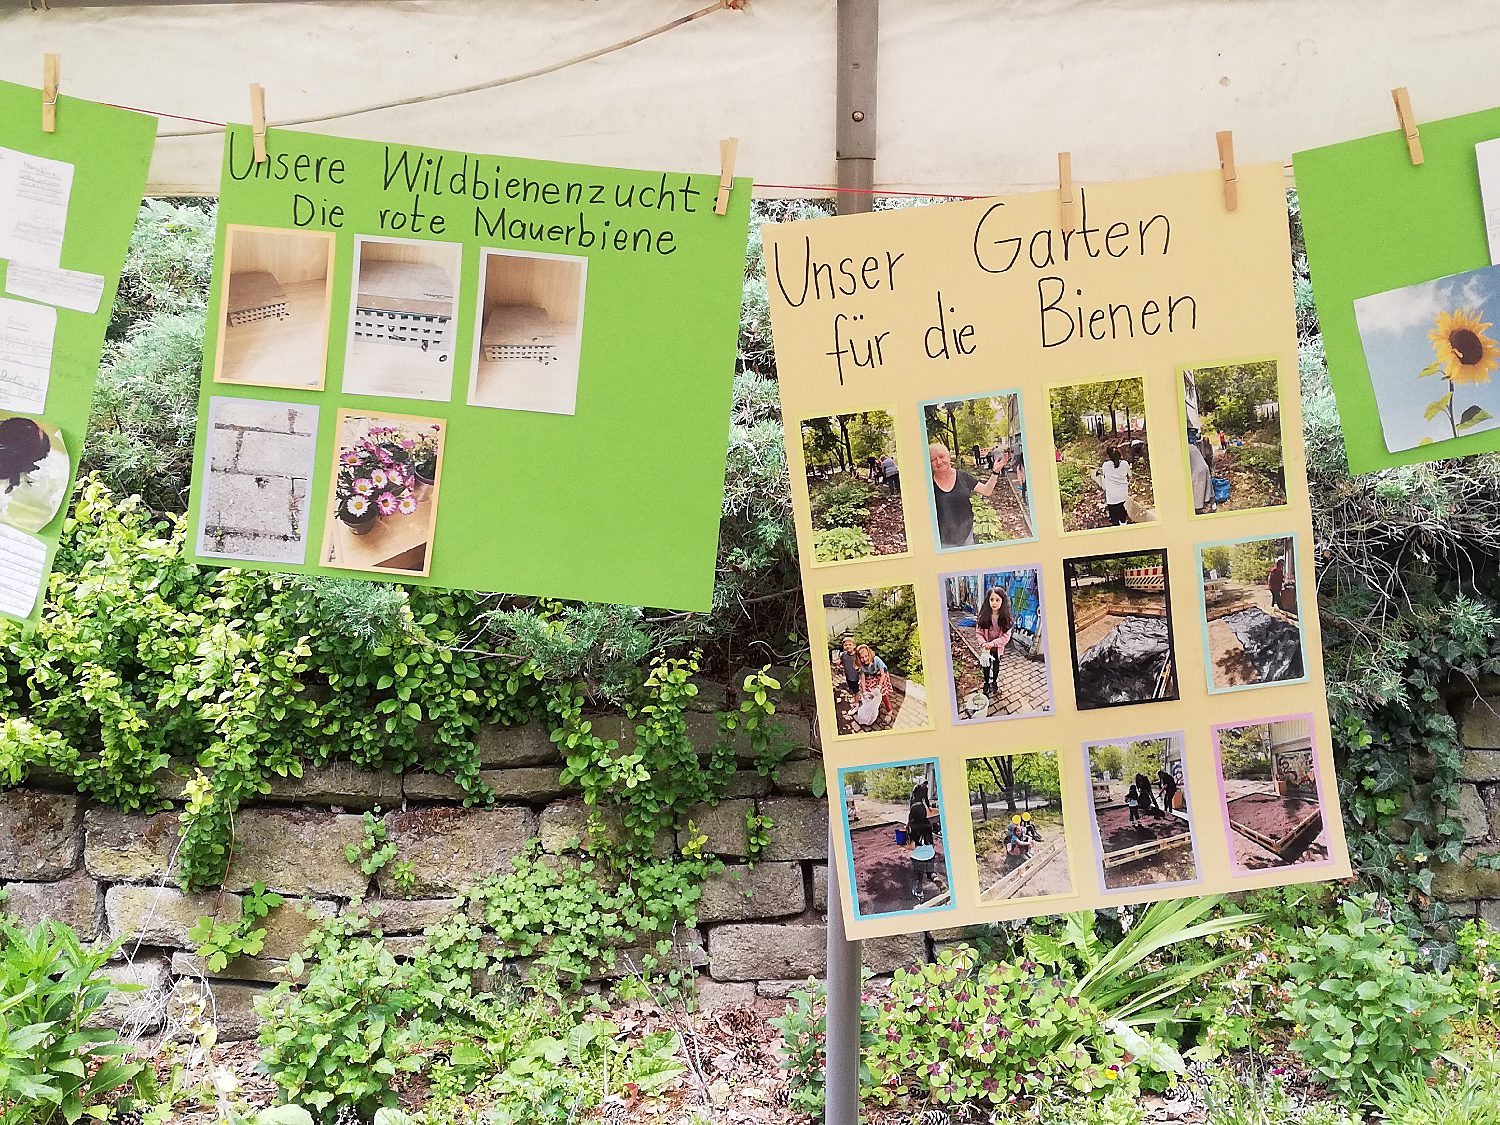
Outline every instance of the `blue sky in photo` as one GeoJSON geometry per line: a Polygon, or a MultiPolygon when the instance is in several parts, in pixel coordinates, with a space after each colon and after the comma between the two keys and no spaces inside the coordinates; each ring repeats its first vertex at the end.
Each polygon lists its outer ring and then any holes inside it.
{"type": "MultiPolygon", "coordinates": [[[[1388,450],[1394,452],[1416,447],[1425,436],[1437,443],[1454,437],[1445,413],[1427,421],[1423,416],[1427,406],[1448,392],[1447,380],[1440,375],[1418,378],[1418,373],[1437,358],[1427,334],[1435,327],[1438,314],[1464,308],[1476,311],[1482,321],[1496,325],[1483,334],[1500,341],[1500,266],[1492,266],[1358,299],[1353,304],[1388,450]]],[[[1494,370],[1486,384],[1460,384],[1455,387],[1454,407],[1456,419],[1470,405],[1478,405],[1495,417],[1461,433],[1461,437],[1500,426],[1500,369],[1494,370]]]]}

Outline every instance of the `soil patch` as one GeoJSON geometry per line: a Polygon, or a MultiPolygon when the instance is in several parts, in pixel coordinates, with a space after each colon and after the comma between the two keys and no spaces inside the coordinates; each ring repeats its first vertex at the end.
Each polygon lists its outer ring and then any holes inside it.
{"type": "Polygon", "coordinates": [[[908,851],[895,842],[895,825],[885,825],[852,830],[853,869],[861,916],[868,916],[910,910],[946,892],[948,888],[948,874],[941,835],[934,835],[935,856],[931,864],[931,877],[924,877],[919,885],[908,851]],[[912,893],[919,886],[921,894],[912,893]]]}

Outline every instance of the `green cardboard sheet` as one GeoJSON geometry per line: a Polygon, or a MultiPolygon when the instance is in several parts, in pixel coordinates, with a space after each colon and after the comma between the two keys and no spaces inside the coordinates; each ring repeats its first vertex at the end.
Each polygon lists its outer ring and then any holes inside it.
{"type": "MultiPolygon", "coordinates": [[[[103,277],[97,312],[87,313],[57,306],[50,370],[43,409],[39,412],[5,409],[0,416],[31,418],[51,437],[52,449],[59,452],[50,465],[24,473],[6,497],[4,523],[34,537],[44,547],[41,588],[28,613],[11,613],[0,607],[0,615],[35,623],[39,617],[46,585],[68,507],[67,499],[82,449],[104,341],[120,273],[140,206],[157,126],[156,118],[64,96],[59,98],[55,133],[41,129],[41,92],[34,88],[0,81],[0,148],[72,165],[72,180],[58,268],[103,277]],[[44,473],[48,474],[45,503],[35,497],[44,473]],[[59,454],[66,449],[66,470],[59,454]]],[[[24,263],[7,261],[0,251],[0,300],[51,309],[52,305],[19,296],[9,290],[24,263]]],[[[14,582],[16,574],[0,573],[0,583],[14,582]]],[[[3,490],[13,480],[8,475],[0,484],[3,490]]],[[[38,464],[29,454],[23,463],[38,464]]],[[[10,207],[0,198],[0,211],[10,207]]]]}
{"type": "Polygon", "coordinates": [[[271,131],[268,162],[255,165],[249,129],[232,125],[227,132],[190,516],[190,548],[201,563],[694,610],[711,608],[750,202],[750,181],[736,180],[726,216],[713,214],[719,175],[623,170],[271,131]]]}
{"type": "MultiPolygon", "coordinates": [[[[1474,148],[1476,143],[1500,136],[1500,108],[1419,125],[1425,160],[1419,167],[1411,164],[1404,135],[1398,130],[1302,152],[1293,157],[1311,275],[1331,378],[1337,398],[1351,472],[1366,473],[1384,468],[1500,450],[1500,429],[1489,429],[1391,451],[1388,446],[1353,303],[1362,298],[1488,266],[1490,260],[1474,148]]],[[[1445,390],[1440,378],[1429,376],[1418,384],[1422,364],[1410,362],[1417,413],[1445,390]]]]}

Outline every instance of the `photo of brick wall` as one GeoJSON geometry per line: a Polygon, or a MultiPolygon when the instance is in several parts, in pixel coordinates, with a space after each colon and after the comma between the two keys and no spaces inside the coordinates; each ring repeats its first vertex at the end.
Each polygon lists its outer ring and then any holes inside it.
{"type": "Polygon", "coordinates": [[[318,423],[318,408],[301,404],[216,397],[211,398],[206,443],[209,461],[197,539],[199,554],[229,559],[296,564],[304,563],[307,543],[307,493],[312,473],[318,423]]]}

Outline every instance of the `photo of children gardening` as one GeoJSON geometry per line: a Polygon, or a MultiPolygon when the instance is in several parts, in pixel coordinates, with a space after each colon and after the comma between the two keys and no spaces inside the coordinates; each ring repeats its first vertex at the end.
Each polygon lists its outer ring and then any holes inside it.
{"type": "Polygon", "coordinates": [[[923,405],[929,448],[929,479],[940,550],[1026,539],[1034,537],[1027,487],[1027,469],[1018,394],[1011,393],[923,405]]]}
{"type": "Polygon", "coordinates": [[[1140,377],[1106,379],[1054,388],[1049,393],[1052,433],[1064,532],[1156,521],[1145,411],[1144,380],[1140,377]]]}
{"type": "Polygon", "coordinates": [[[1039,567],[1027,567],[998,571],[948,576],[942,582],[945,630],[948,641],[950,677],[954,688],[955,720],[961,721],[1049,714],[1053,708],[1051,681],[1043,629],[1039,567]]]}
{"type": "Polygon", "coordinates": [[[1237,871],[1248,872],[1321,863],[1330,859],[1329,840],[1322,812],[1310,720],[1303,716],[1265,722],[1214,728],[1222,789],[1223,808],[1230,832],[1231,860],[1237,871]]]}
{"type": "Polygon", "coordinates": [[[1054,752],[1030,752],[967,759],[966,776],[979,881],[979,902],[988,903],[1073,893],[1064,823],[1057,758],[1054,752]]]}
{"type": "Polygon", "coordinates": [[[941,813],[941,793],[935,759],[876,768],[840,770],[840,783],[847,795],[844,813],[858,916],[864,917],[951,906],[950,879],[941,813]]]}
{"type": "Polygon", "coordinates": [[[1190,821],[1182,733],[1093,744],[1086,747],[1092,794],[1091,805],[1102,883],[1106,890],[1148,886],[1163,886],[1193,881],[1199,877],[1190,821]]]}
{"type": "Polygon", "coordinates": [[[809,503],[815,536],[814,557],[820,563],[905,553],[908,548],[892,416],[883,410],[803,420],[801,430],[809,503]]]}
{"type": "Polygon", "coordinates": [[[1287,536],[1238,542],[1204,545],[1199,552],[1211,688],[1217,690],[1245,686],[1301,680],[1305,676],[1301,627],[1298,609],[1294,540],[1287,536]]]}
{"type": "Polygon", "coordinates": [[[1195,514],[1202,515],[1220,511],[1240,511],[1284,505],[1287,501],[1278,384],[1278,364],[1272,360],[1182,370],[1190,496],[1195,514]]]}
{"type": "Polygon", "coordinates": [[[1165,550],[1140,553],[1107,555],[1064,560],[1076,704],[1081,709],[1178,699],[1165,550]]]}
{"type": "Polygon", "coordinates": [[[924,669],[918,628],[915,593],[910,585],[875,589],[825,594],[823,600],[833,692],[839,734],[906,729],[925,729],[930,725],[924,682],[924,669]]]}

